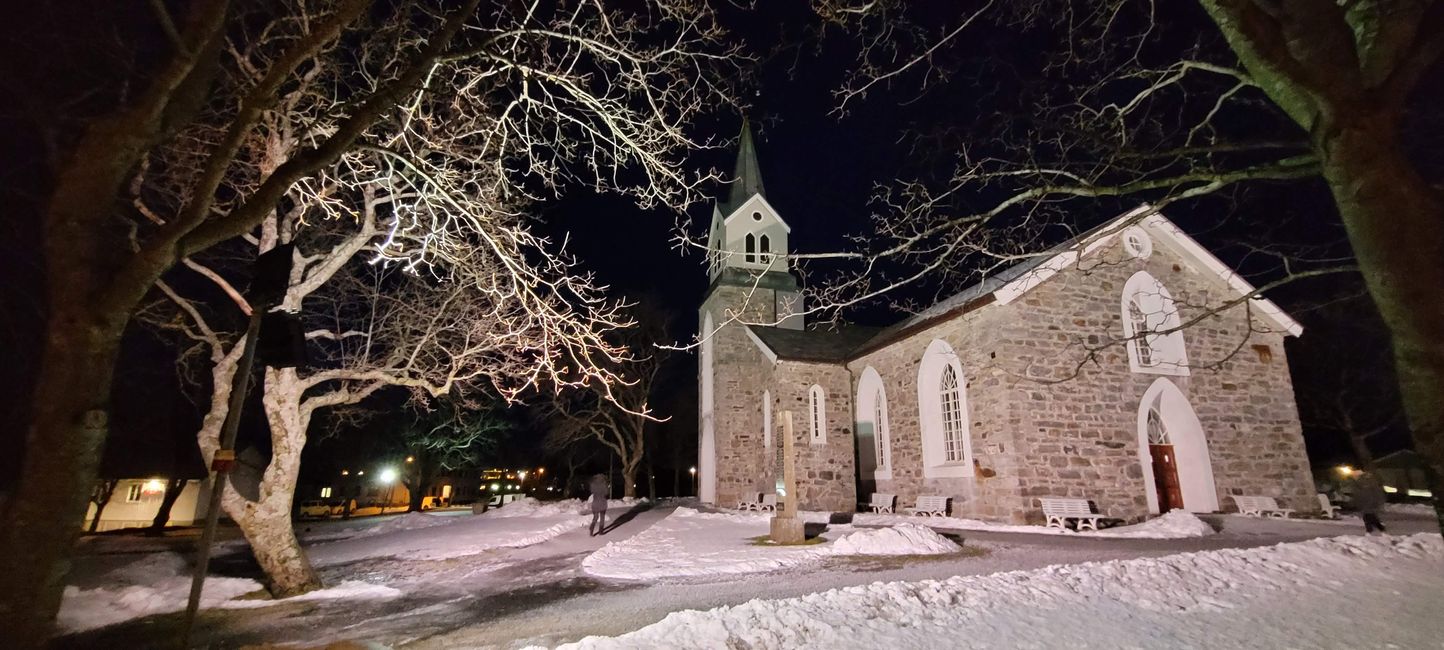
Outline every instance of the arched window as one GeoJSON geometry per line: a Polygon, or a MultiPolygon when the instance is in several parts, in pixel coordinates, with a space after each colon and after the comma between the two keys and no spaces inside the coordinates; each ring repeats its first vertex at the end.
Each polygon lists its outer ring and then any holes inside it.
{"type": "Polygon", "coordinates": [[[1161,416],[1156,408],[1150,407],[1147,416],[1147,435],[1149,444],[1154,445],[1162,445],[1171,444],[1167,429],[1164,424],[1161,416]]]}
{"type": "Polygon", "coordinates": [[[826,443],[826,415],[825,394],[823,388],[819,385],[813,385],[809,391],[809,404],[811,416],[810,421],[810,444],[819,445],[826,443]]]}
{"type": "Polygon", "coordinates": [[[759,239],[759,243],[760,261],[765,264],[771,263],[770,237],[766,234],[762,234],[759,239]]]}
{"type": "Polygon", "coordinates": [[[1140,271],[1132,276],[1125,285],[1122,300],[1122,318],[1130,365],[1133,372],[1154,374],[1189,375],[1183,332],[1180,328],[1180,318],[1175,304],[1166,288],[1155,278],[1146,272],[1140,271]]]}
{"type": "Polygon", "coordinates": [[[749,263],[756,263],[756,236],[752,233],[748,233],[745,237],[745,261],[749,263]]]}
{"type": "MultiPolygon", "coordinates": [[[[866,366],[859,377],[855,404],[858,440],[858,454],[871,454],[875,461],[872,467],[874,480],[892,480],[890,428],[888,418],[888,407],[885,389],[880,374],[871,366],[866,366]],[[867,447],[868,442],[866,436],[869,431],[872,435],[870,451],[867,447]]],[[[867,467],[867,463],[863,463],[863,468],[867,467]]]]}
{"type": "Polygon", "coordinates": [[[957,375],[952,366],[945,366],[939,384],[940,406],[943,428],[944,458],[947,463],[964,461],[963,440],[965,430],[962,411],[962,397],[957,375]]]}
{"type": "Polygon", "coordinates": [[[936,338],[930,343],[919,364],[917,383],[920,431],[922,435],[924,478],[972,477],[973,473],[966,377],[956,354],[948,343],[936,338]]]}

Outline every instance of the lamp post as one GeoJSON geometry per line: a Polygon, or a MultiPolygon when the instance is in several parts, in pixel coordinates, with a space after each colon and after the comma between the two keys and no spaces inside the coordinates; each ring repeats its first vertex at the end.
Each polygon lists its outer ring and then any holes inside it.
{"type": "Polygon", "coordinates": [[[688,470],[691,475],[694,489],[694,496],[696,496],[698,492],[697,477],[697,469],[694,465],[688,470]]]}

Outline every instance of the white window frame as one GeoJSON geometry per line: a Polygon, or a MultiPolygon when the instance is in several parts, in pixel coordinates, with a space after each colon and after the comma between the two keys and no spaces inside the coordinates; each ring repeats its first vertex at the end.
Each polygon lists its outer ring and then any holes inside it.
{"type": "Polygon", "coordinates": [[[143,483],[135,482],[128,485],[125,502],[130,503],[137,503],[141,501],[143,497],[143,483]]]}
{"type": "Polygon", "coordinates": [[[891,440],[886,391],[879,373],[871,366],[867,366],[859,376],[857,396],[855,404],[858,410],[856,421],[860,423],[871,422],[873,431],[875,464],[873,474],[874,480],[891,480],[893,476],[891,461],[891,440]]]}
{"type": "Polygon", "coordinates": [[[1179,376],[1190,376],[1186,347],[1177,306],[1165,286],[1147,271],[1138,271],[1126,282],[1121,299],[1121,316],[1130,369],[1133,373],[1179,376]],[[1141,332],[1162,331],[1166,334],[1147,334],[1135,339],[1141,332]],[[1142,322],[1138,323],[1138,316],[1142,316],[1142,322]]]}
{"type": "Polygon", "coordinates": [[[757,245],[756,234],[748,232],[744,238],[744,261],[753,265],[757,262],[756,251],[757,245]]]}
{"type": "Polygon", "coordinates": [[[809,390],[810,435],[809,442],[813,445],[826,445],[826,423],[827,419],[826,408],[826,397],[824,389],[819,384],[813,384],[809,390]]]}
{"type": "Polygon", "coordinates": [[[966,429],[962,407],[962,390],[959,374],[951,365],[944,365],[939,380],[939,403],[943,426],[944,462],[949,464],[962,462],[967,459],[963,447],[963,439],[966,434],[966,429]]]}
{"type": "Polygon", "coordinates": [[[917,383],[920,431],[923,450],[923,469],[925,478],[951,478],[970,477],[974,476],[973,453],[971,448],[970,411],[967,390],[967,379],[957,355],[948,343],[940,339],[934,339],[927,347],[919,364],[917,383]],[[946,369],[951,369],[957,381],[957,416],[953,430],[961,451],[961,456],[949,460],[947,452],[947,440],[949,425],[944,421],[942,381],[946,369]]]}

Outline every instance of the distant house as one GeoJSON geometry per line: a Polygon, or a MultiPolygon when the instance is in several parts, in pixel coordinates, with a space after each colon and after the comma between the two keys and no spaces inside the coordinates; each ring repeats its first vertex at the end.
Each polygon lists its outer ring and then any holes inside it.
{"type": "MultiPolygon", "coordinates": [[[[151,525],[161,505],[167,481],[163,478],[132,478],[119,480],[117,485],[102,513],[96,530],[100,532],[128,528],[147,527],[151,525]]],[[[197,524],[204,520],[209,497],[207,481],[188,479],[171,510],[167,526],[187,526],[197,524]]],[[[82,527],[87,531],[95,516],[96,505],[91,502],[82,527]]]]}

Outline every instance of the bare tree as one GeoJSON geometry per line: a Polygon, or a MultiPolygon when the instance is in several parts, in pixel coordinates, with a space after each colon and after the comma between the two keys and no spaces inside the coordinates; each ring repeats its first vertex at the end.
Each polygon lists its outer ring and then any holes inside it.
{"type": "Polygon", "coordinates": [[[648,424],[657,420],[651,407],[652,395],[669,351],[657,345],[667,339],[666,320],[655,312],[645,309],[638,319],[638,325],[618,332],[620,345],[631,352],[628,358],[615,364],[615,371],[622,380],[610,385],[588,384],[574,390],[554,392],[552,402],[544,407],[548,430],[544,444],[555,454],[584,441],[599,442],[616,456],[621,465],[624,497],[636,498],[638,472],[642,467],[647,448],[646,436],[648,424]]]}
{"type": "Polygon", "coordinates": [[[94,482],[90,495],[89,502],[95,506],[95,514],[89,525],[89,532],[96,532],[104,510],[108,504],[119,482],[118,479],[101,478],[94,482]]]}
{"type": "MultiPolygon", "coordinates": [[[[107,404],[121,332],[146,294],[173,264],[235,237],[254,237],[263,249],[276,240],[260,226],[299,187],[325,199],[326,185],[313,180],[350,152],[367,150],[434,180],[446,177],[488,209],[472,213],[429,185],[390,224],[389,233],[407,232],[415,245],[384,241],[381,254],[416,269],[497,243],[478,225],[517,197],[542,196],[565,184],[582,182],[632,195],[642,203],[686,204],[700,180],[680,173],[679,156],[699,146],[682,128],[697,112],[730,103],[715,73],[733,66],[736,52],[725,46],[706,6],[694,0],[652,0],[624,10],[600,2],[510,3],[479,10],[477,0],[457,4],[416,0],[375,7],[367,0],[303,0],[260,7],[204,0],[176,20],[161,1],[150,5],[168,47],[114,86],[61,144],[43,224],[47,321],[19,490],[6,503],[0,553],[16,562],[0,587],[0,610],[16,647],[37,647],[47,638],[63,585],[62,562],[73,542],[89,485],[107,429],[107,404]],[[308,125],[280,156],[258,165],[254,144],[269,134],[280,111],[308,125]],[[139,174],[146,189],[149,175],[185,176],[163,200],[146,195],[149,212],[136,216],[125,200],[139,174]],[[464,150],[474,169],[458,169],[431,158],[437,142],[464,150]],[[288,106],[281,95],[320,80],[335,94],[310,94],[318,101],[288,106]],[[382,118],[394,118],[401,131],[373,131],[382,118]],[[476,129],[448,130],[454,122],[476,129]]],[[[509,277],[547,274],[516,266],[509,277]]],[[[287,371],[276,371],[266,381],[292,381],[287,371]]],[[[538,282],[545,290],[560,289],[553,280],[538,282]]]]}
{"type": "MultiPolygon", "coordinates": [[[[882,189],[876,230],[853,250],[797,256],[852,266],[815,295],[818,311],[841,308],[965,268],[985,272],[1028,256],[1051,224],[1068,223],[1065,214],[1085,201],[1147,200],[1154,209],[1206,196],[1239,198],[1238,189],[1250,184],[1323,182],[1337,210],[1358,265],[1345,260],[1280,257],[1275,280],[1260,287],[1260,292],[1284,282],[1340,272],[1360,272],[1392,335],[1399,384],[1416,446],[1439,475],[1444,474],[1444,305],[1436,297],[1444,282],[1444,194],[1427,180],[1428,168],[1409,149],[1404,126],[1438,112],[1427,79],[1437,79],[1444,46],[1444,2],[1202,0],[1195,6],[1121,2],[986,3],[954,11],[953,19],[939,31],[916,19],[911,2],[813,0],[821,16],[846,28],[859,42],[859,64],[836,96],[841,114],[886,87],[924,93],[949,79],[948,54],[967,44],[970,29],[1007,29],[1059,44],[1043,56],[1011,122],[982,121],[958,147],[956,170],[942,183],[923,179],[882,189]]],[[[1436,509],[1444,528],[1444,501],[1436,499],[1436,509]]],[[[1243,301],[1214,309],[1245,309],[1243,301]]]]}
{"type": "Polygon", "coordinates": [[[172,477],[167,479],[161,502],[158,507],[156,515],[147,531],[147,535],[161,535],[170,519],[172,510],[181,493],[189,482],[186,478],[172,477]]]}

